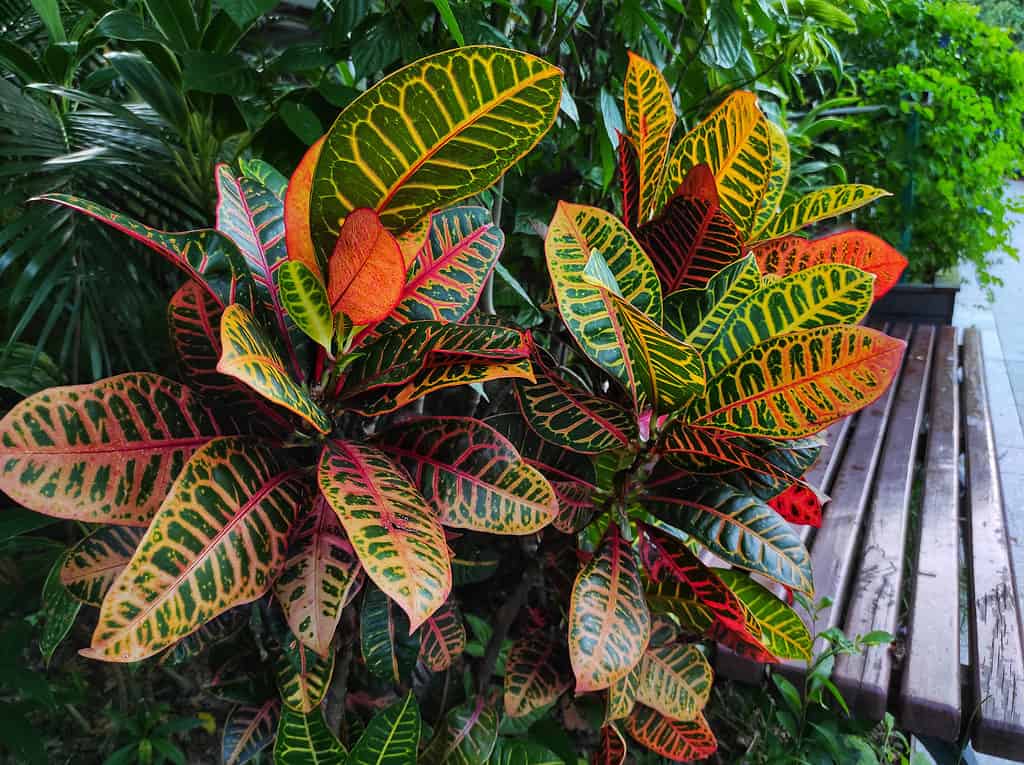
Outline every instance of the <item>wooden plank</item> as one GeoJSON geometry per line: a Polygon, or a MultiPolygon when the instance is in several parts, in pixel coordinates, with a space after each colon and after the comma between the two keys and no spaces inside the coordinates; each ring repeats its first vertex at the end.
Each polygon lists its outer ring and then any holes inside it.
{"type": "Polygon", "coordinates": [[[997,457],[986,388],[980,334],[973,328],[965,331],[963,353],[963,400],[965,447],[969,488],[970,516],[967,526],[971,590],[971,664],[973,699],[977,707],[972,743],[978,751],[1003,757],[1020,757],[1024,751],[1024,648],[1013,566],[1008,545],[1007,525],[1002,499],[997,457]]]}
{"type": "Polygon", "coordinates": [[[957,739],[961,722],[959,598],[959,541],[958,460],[960,429],[958,390],[956,329],[944,326],[939,332],[934,358],[929,404],[929,416],[924,487],[920,521],[920,542],[913,580],[913,596],[908,625],[907,648],[899,702],[900,725],[919,735],[932,736],[949,741],[957,739]]]}
{"type": "MultiPolygon", "coordinates": [[[[908,350],[885,441],[882,459],[877,474],[855,584],[849,598],[843,632],[850,637],[881,630],[896,635],[900,607],[911,498],[920,433],[923,425],[935,331],[931,325],[916,328],[908,350]]],[[[882,720],[886,711],[892,666],[890,645],[867,647],[862,654],[839,656],[832,677],[856,716],[874,720],[882,720]]]]}

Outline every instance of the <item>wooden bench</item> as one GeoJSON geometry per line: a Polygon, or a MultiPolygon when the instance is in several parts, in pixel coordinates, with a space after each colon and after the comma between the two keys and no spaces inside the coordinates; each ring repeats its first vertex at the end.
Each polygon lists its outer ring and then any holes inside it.
{"type": "MultiPolygon", "coordinates": [[[[891,710],[902,730],[953,742],[969,734],[977,751],[1024,761],[1024,646],[984,375],[980,335],[967,329],[959,346],[955,328],[894,324],[886,331],[909,342],[902,373],[882,400],[829,429],[828,444],[807,479],[829,496],[821,529],[802,528],[803,539],[811,554],[817,598],[828,596],[834,603],[819,614],[814,632],[837,626],[849,637],[881,629],[896,636],[895,644],[870,647],[863,654],[838,658],[833,677],[857,717],[878,720],[891,710]]],[[[764,668],[721,650],[716,662],[721,675],[748,682],[762,680],[764,668]]],[[[806,667],[792,663],[778,668],[787,674],[800,674],[806,667]]]]}

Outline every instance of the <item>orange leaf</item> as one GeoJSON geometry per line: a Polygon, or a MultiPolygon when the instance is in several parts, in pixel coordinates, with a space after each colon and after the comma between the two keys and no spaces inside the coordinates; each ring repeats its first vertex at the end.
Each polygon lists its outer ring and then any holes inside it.
{"type": "Polygon", "coordinates": [[[356,325],[365,325],[382,320],[394,309],[400,298],[405,279],[405,262],[398,242],[383,226],[376,212],[367,207],[353,211],[346,217],[328,265],[328,296],[334,313],[342,312],[356,325]]]}
{"type": "Polygon", "coordinates": [[[322,278],[322,268],[315,253],[311,236],[310,221],[310,200],[312,180],[325,137],[321,137],[306,152],[290,179],[287,188],[284,205],[284,219],[287,255],[290,260],[300,261],[322,278]]]}

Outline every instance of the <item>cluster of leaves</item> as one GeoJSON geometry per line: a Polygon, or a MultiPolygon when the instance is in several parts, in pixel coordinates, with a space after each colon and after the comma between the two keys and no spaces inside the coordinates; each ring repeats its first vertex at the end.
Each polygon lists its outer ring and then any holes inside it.
{"type": "Polygon", "coordinates": [[[821,447],[814,434],[881,396],[902,360],[903,343],[856,324],[906,264],[893,249],[862,231],[807,241],[800,228],[859,207],[885,193],[859,185],[828,186],[783,205],[789,178],[788,143],[748,92],[737,92],[677,141],[675,109],[668,84],[654,64],[632,55],[626,72],[624,133],[618,140],[624,219],[596,208],[561,202],[548,227],[544,254],[563,325],[542,348],[527,331],[475,308],[505,241],[488,209],[452,204],[484,191],[542,138],[563,101],[562,73],[536,56],[480,45],[430,56],[400,70],[352,100],[288,179],[260,159],[216,167],[216,227],[167,233],[77,196],[47,195],[45,200],[93,217],[160,254],[190,276],[170,301],[169,324],[184,384],[147,372],[34,393],[0,421],[0,488],[31,510],[99,526],[62,556],[57,575],[65,595],[100,609],[87,657],[116,662],[192,655],[257,617],[268,626],[280,703],[253,688],[225,727],[225,762],[245,762],[274,741],[276,762],[452,761],[546,761],[545,745],[516,735],[550,712],[570,685],[603,708],[596,758],[621,762],[627,751],[617,721],[645,748],[677,761],[712,753],[716,739],[701,714],[712,683],[705,638],[762,661],[810,657],[811,639],[795,611],[746,572],[756,573],[796,592],[813,593],[808,555],[786,521],[817,522],[821,500],[801,478],[821,447]],[[481,582],[515,556],[527,560],[521,580],[472,653],[453,585],[481,582]],[[392,414],[452,386],[512,379],[518,408],[485,418],[392,414]],[[343,744],[321,710],[332,689],[378,711],[364,728],[353,721],[343,744]],[[477,653],[476,678],[449,700],[448,671],[477,653]],[[422,736],[418,699],[435,706],[432,736],[422,736]],[[524,537],[520,557],[494,544],[493,534],[524,537]],[[505,719],[499,722],[490,679],[502,672],[505,719]],[[356,620],[362,664],[350,662],[356,620]],[[501,649],[512,627],[519,635],[505,654],[501,649]],[[709,566],[710,553],[734,569],[709,566]],[[565,363],[578,350],[589,363],[565,363]]]}
{"type": "Polygon", "coordinates": [[[844,46],[865,100],[881,108],[856,121],[859,129],[847,133],[843,158],[851,177],[894,190],[898,196],[868,213],[861,224],[897,244],[910,260],[910,275],[927,281],[960,262],[973,262],[982,285],[995,283],[988,266],[999,253],[1018,257],[1011,243],[1010,215],[1022,208],[1004,192],[1006,179],[1019,174],[1024,150],[1024,56],[1005,32],[979,21],[976,7],[963,2],[892,0],[886,14],[868,14],[861,19],[863,34],[849,39],[844,46]]]}

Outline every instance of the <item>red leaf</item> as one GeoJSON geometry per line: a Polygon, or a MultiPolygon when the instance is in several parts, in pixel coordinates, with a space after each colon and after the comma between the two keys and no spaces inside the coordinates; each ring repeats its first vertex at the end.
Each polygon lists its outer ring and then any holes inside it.
{"type": "Polygon", "coordinates": [[[751,249],[763,274],[772,274],[782,277],[822,263],[835,263],[853,266],[876,275],[873,294],[876,300],[887,292],[896,284],[907,264],[906,258],[882,239],[861,230],[851,230],[812,240],[790,235],[767,241],[757,245],[751,249]]]}
{"type": "Polygon", "coordinates": [[[630,735],[646,748],[675,762],[687,762],[708,757],[717,750],[717,742],[713,733],[702,715],[689,722],[674,721],[647,707],[637,705],[632,714],[626,719],[625,726],[630,735]]]}
{"type": "Polygon", "coordinates": [[[290,179],[284,201],[284,221],[288,259],[302,262],[314,272],[322,277],[323,271],[315,252],[312,240],[309,219],[311,186],[314,173],[325,138],[324,136],[314,143],[306,152],[290,179]]]}
{"type": "Polygon", "coordinates": [[[625,761],[627,751],[626,744],[621,734],[614,725],[607,725],[601,728],[598,750],[593,751],[590,760],[590,765],[622,765],[625,761]]]}
{"type": "Polygon", "coordinates": [[[334,313],[342,312],[356,325],[365,325],[384,319],[397,305],[405,279],[405,267],[403,255],[396,240],[384,227],[376,212],[367,208],[353,210],[345,219],[328,266],[328,296],[334,313]]]}
{"type": "Polygon", "coordinates": [[[619,171],[622,192],[623,222],[631,231],[635,231],[639,223],[639,188],[638,159],[636,149],[628,136],[619,133],[619,171]]]}
{"type": "Polygon", "coordinates": [[[816,528],[821,526],[823,501],[812,488],[802,483],[794,483],[781,493],[769,500],[768,504],[786,520],[791,523],[802,525],[809,525],[816,528]]]}

